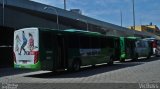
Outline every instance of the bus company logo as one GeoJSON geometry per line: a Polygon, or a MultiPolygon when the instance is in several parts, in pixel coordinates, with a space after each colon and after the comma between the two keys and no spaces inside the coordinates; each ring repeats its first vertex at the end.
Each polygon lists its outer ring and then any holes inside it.
{"type": "Polygon", "coordinates": [[[18,89],[18,84],[10,83],[2,83],[2,89],[18,89]]]}
{"type": "Polygon", "coordinates": [[[101,50],[102,49],[82,49],[81,47],[80,52],[81,56],[96,56],[100,54],[101,50]]]}
{"type": "Polygon", "coordinates": [[[139,83],[139,87],[142,89],[159,89],[159,88],[158,84],[154,83],[139,83]]]}

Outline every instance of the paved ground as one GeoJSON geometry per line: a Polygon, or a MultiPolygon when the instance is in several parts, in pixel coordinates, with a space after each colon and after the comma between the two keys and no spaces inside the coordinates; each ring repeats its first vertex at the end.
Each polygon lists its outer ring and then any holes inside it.
{"type": "MultiPolygon", "coordinates": [[[[83,69],[79,72],[74,73],[64,72],[57,73],[48,71],[35,71],[19,69],[14,69],[10,68],[6,69],[0,69],[0,82],[3,83],[72,83],[76,83],[79,85],[80,83],[84,84],[88,83],[105,83],[110,84],[115,83],[119,84],[134,83],[160,83],[160,58],[153,57],[153,58],[147,60],[145,59],[139,59],[139,60],[134,62],[130,62],[130,61],[122,63],[116,62],[115,65],[111,66],[103,65],[105,66],[100,66],[93,68],[85,68],[83,69]]],[[[117,88],[121,88],[123,87],[119,87],[117,88]]]]}

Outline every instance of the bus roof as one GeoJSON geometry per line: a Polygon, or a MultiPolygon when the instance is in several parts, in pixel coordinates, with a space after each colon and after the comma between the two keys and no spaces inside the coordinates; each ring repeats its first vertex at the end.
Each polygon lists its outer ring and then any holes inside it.
{"type": "Polygon", "coordinates": [[[140,39],[140,37],[128,37],[126,38],[133,39],[140,39]]]}
{"type": "Polygon", "coordinates": [[[97,32],[86,31],[82,30],[71,29],[68,29],[64,30],[64,31],[76,33],[80,33],[93,35],[103,35],[101,33],[97,32]]]}
{"type": "Polygon", "coordinates": [[[107,36],[98,32],[86,31],[84,30],[72,29],[60,30],[48,28],[38,27],[31,27],[27,28],[23,28],[18,30],[31,29],[38,29],[42,31],[52,31],[56,32],[60,33],[58,32],[63,33],[65,33],[68,34],[66,33],[79,34],[92,36],[98,36],[111,37],[117,38],[118,37],[111,36],[107,36]]]}
{"type": "Polygon", "coordinates": [[[87,35],[100,36],[104,36],[104,35],[98,32],[85,31],[85,30],[72,29],[60,30],[55,29],[43,28],[37,28],[44,31],[49,31],[60,32],[64,33],[62,32],[67,33],[74,33],[87,35]]]}

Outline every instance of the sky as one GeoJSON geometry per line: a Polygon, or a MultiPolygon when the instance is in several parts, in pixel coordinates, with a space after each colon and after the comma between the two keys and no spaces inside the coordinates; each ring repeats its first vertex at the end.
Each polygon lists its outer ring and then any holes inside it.
{"type": "MultiPolygon", "coordinates": [[[[118,25],[120,26],[121,24],[121,11],[122,13],[122,26],[124,27],[133,26],[133,8],[132,0],[66,0],[66,4],[67,10],[74,9],[81,9],[83,15],[103,21],[118,25]]],[[[151,22],[155,25],[157,25],[160,29],[160,0],[134,0],[135,2],[135,24],[138,25],[147,25],[151,23],[151,22]]],[[[31,0],[34,1],[39,2],[45,4],[53,6],[64,9],[64,0],[31,0]]]]}

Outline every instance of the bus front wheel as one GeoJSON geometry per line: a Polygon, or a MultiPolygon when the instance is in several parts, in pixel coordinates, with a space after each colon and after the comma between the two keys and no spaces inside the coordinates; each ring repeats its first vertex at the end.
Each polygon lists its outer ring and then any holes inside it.
{"type": "Polygon", "coordinates": [[[138,56],[139,58],[138,53],[136,53],[132,59],[132,61],[134,61],[138,60],[138,56]]]}
{"type": "Polygon", "coordinates": [[[110,65],[108,66],[113,65],[113,61],[114,59],[111,55],[109,62],[106,64],[110,65]]]}
{"type": "Polygon", "coordinates": [[[121,62],[125,62],[125,58],[121,58],[120,61],[121,62]]]}
{"type": "Polygon", "coordinates": [[[72,64],[72,71],[79,71],[80,69],[80,61],[78,60],[74,60],[72,64]]]}
{"type": "Polygon", "coordinates": [[[150,53],[147,57],[147,59],[150,59],[151,55],[150,53]]]}

